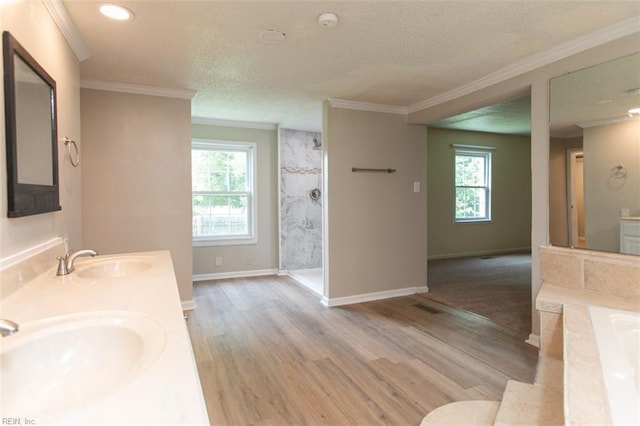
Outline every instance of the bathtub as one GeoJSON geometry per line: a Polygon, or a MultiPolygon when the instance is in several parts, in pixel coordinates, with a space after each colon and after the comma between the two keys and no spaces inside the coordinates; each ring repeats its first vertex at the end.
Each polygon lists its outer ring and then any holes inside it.
{"type": "Polygon", "coordinates": [[[589,309],[603,372],[603,380],[606,388],[612,422],[617,425],[628,424],[640,425],[640,313],[606,308],[590,305],[589,309]]]}

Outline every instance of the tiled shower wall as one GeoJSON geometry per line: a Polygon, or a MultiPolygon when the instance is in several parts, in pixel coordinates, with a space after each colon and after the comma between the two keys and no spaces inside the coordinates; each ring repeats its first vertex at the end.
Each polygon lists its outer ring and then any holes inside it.
{"type": "Polygon", "coordinates": [[[313,201],[310,196],[311,191],[316,188],[322,192],[322,148],[313,143],[315,137],[320,144],[322,140],[321,133],[281,129],[280,134],[280,165],[281,187],[280,191],[281,215],[281,270],[292,270],[318,268],[322,266],[322,198],[313,201]]]}

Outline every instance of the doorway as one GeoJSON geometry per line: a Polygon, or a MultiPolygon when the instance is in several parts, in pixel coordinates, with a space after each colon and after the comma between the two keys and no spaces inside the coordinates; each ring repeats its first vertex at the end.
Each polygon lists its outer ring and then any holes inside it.
{"type": "Polygon", "coordinates": [[[497,323],[508,327],[518,322],[517,331],[527,335],[531,330],[531,226],[532,198],[531,185],[531,97],[528,89],[518,97],[429,124],[427,136],[427,178],[429,189],[427,197],[428,247],[427,281],[431,297],[443,299],[448,304],[486,317],[497,323]],[[455,149],[459,146],[491,149],[491,217],[478,220],[456,221],[458,177],[455,173],[454,159],[455,149]]]}
{"type": "Polygon", "coordinates": [[[571,247],[582,248],[586,248],[586,242],[584,220],[584,155],[582,149],[569,148],[567,151],[567,193],[568,229],[568,238],[571,247]]]}

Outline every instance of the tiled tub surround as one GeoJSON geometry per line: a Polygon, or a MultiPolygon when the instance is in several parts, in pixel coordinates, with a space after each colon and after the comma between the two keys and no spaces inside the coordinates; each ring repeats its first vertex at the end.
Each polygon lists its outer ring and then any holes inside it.
{"type": "Polygon", "coordinates": [[[597,306],[635,312],[640,312],[640,257],[561,248],[541,248],[541,268],[543,284],[536,301],[536,308],[540,311],[541,325],[541,354],[562,359],[564,372],[564,407],[566,424],[612,424],[606,388],[604,383],[600,357],[588,306],[597,306]]]}
{"type": "Polygon", "coordinates": [[[309,193],[316,188],[322,190],[322,151],[314,142],[314,138],[321,143],[322,137],[321,133],[282,129],[280,136],[280,192],[281,226],[281,270],[292,270],[318,268],[322,266],[322,199],[312,200],[309,193]]]}
{"type": "MultiPolygon", "coordinates": [[[[123,316],[143,316],[158,324],[164,330],[165,342],[157,358],[147,369],[124,383],[118,383],[116,389],[97,398],[85,401],[76,394],[76,403],[63,409],[40,411],[34,406],[32,412],[25,408],[31,405],[20,404],[20,412],[12,412],[4,404],[8,399],[0,398],[0,411],[4,417],[28,418],[38,423],[79,424],[95,423],[100,424],[144,423],[209,424],[199,380],[179,299],[171,257],[168,251],[150,252],[77,259],[76,270],[67,276],[57,277],[55,255],[62,252],[61,245],[54,250],[50,248],[35,257],[49,265],[39,274],[34,276],[31,258],[7,267],[2,271],[3,286],[0,301],[0,316],[18,323],[26,330],[37,321],[47,321],[71,315],[106,315],[109,310],[123,316]],[[88,272],[90,267],[113,261],[129,261],[144,260],[146,267],[138,271],[132,270],[124,276],[92,278],[88,272]],[[44,256],[52,261],[44,261],[44,256]]],[[[10,339],[20,339],[20,332],[4,338],[0,345],[9,345],[10,339]]],[[[12,391],[3,387],[1,396],[12,391]]],[[[109,350],[118,351],[116,346],[109,350]]]]}
{"type": "Polygon", "coordinates": [[[638,256],[554,247],[544,247],[540,249],[541,271],[541,278],[544,283],[567,288],[588,290],[628,298],[634,298],[640,301],[640,257],[638,256]]]}

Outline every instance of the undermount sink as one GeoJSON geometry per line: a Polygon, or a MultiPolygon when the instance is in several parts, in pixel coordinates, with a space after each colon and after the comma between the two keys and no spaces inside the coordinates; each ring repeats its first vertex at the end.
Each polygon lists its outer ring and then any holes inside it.
{"type": "Polygon", "coordinates": [[[0,412],[5,416],[36,418],[70,408],[84,406],[116,392],[121,386],[134,380],[155,363],[165,348],[166,332],[160,323],[146,315],[121,311],[106,311],[83,314],[67,315],[20,325],[20,331],[13,335],[3,338],[0,344],[0,396],[0,412]]]}
{"type": "Polygon", "coordinates": [[[78,276],[88,278],[111,278],[126,277],[149,269],[152,265],[152,259],[144,256],[138,256],[134,257],[129,257],[107,258],[91,260],[78,264],[75,272],[78,276]]]}

